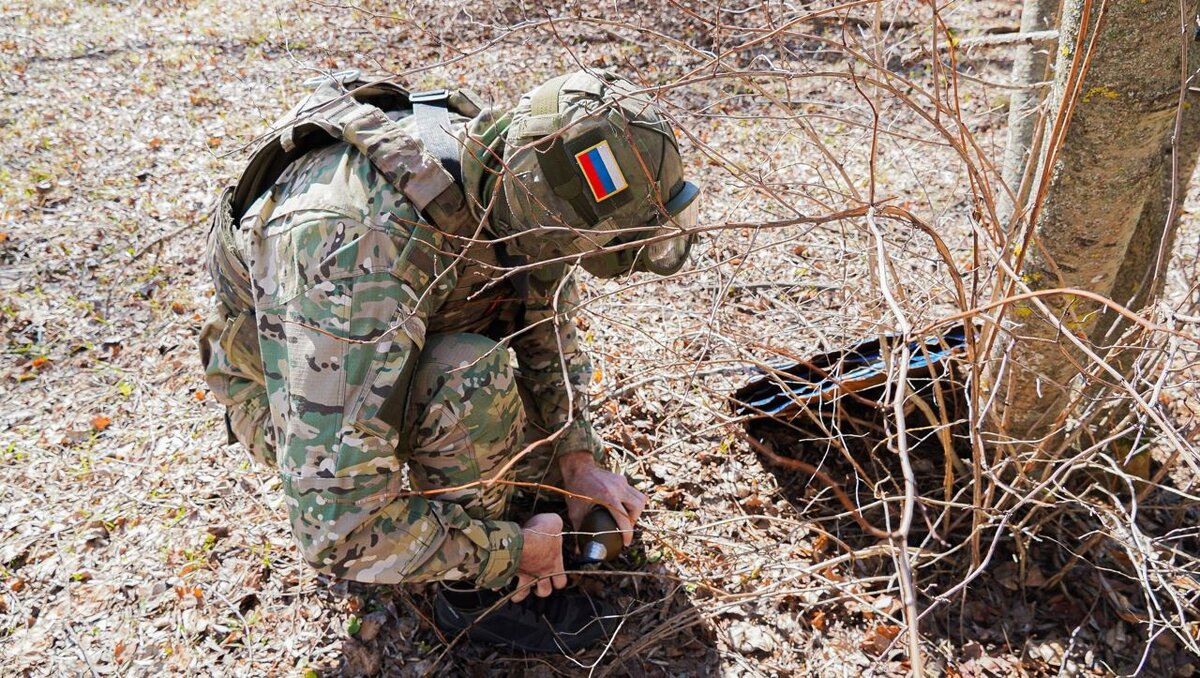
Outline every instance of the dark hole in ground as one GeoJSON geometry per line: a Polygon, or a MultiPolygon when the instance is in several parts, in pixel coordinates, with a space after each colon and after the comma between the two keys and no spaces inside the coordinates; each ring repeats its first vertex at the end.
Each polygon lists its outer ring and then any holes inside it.
{"type": "MultiPolygon", "coordinates": [[[[1085,658],[1119,672],[1150,671],[1154,675],[1188,675],[1196,660],[1177,639],[1159,628],[1152,638],[1146,621],[1154,603],[1146,598],[1128,553],[1110,539],[1113,526],[1104,525],[1087,503],[1103,499],[1129,502],[1132,494],[1119,487],[1081,487],[1078,501],[1011,510],[1004,530],[993,527],[981,533],[980,550],[987,563],[982,574],[923,619],[922,632],[927,640],[947,639],[961,648],[980,645],[1022,653],[1031,672],[1055,674],[1065,657],[1085,658]],[[1047,647],[1063,649],[1056,658],[1047,647]]],[[[749,385],[735,394],[735,409],[753,398],[779,411],[770,416],[747,415],[745,433],[763,445],[758,456],[777,481],[781,494],[828,536],[826,557],[843,550],[859,550],[887,542],[866,526],[886,531],[897,527],[904,486],[901,460],[887,442],[896,430],[892,396],[884,382],[829,398],[810,400],[805,407],[780,407],[781,400],[767,401],[761,382],[756,391],[749,385]],[[844,506],[829,485],[836,483],[853,507],[844,506]],[[826,477],[813,476],[813,467],[826,477]]],[[[912,395],[904,408],[905,438],[919,497],[908,542],[912,547],[948,555],[916,571],[920,609],[925,609],[971,574],[972,493],[972,452],[967,430],[967,401],[955,371],[934,370],[909,380],[912,395]]],[[[1142,538],[1158,542],[1158,558],[1175,551],[1181,559],[1200,558],[1196,508],[1167,486],[1150,492],[1139,505],[1136,524],[1142,538]]],[[[895,567],[889,556],[856,560],[841,576],[863,578],[892,574],[895,567]]],[[[1194,591],[1191,605],[1200,597],[1200,574],[1193,573],[1194,591]]]]}

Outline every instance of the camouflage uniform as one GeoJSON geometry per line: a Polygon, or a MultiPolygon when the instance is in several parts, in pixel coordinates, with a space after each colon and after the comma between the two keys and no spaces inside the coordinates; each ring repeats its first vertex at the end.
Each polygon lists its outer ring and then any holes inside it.
{"type": "MultiPolygon", "coordinates": [[[[518,524],[504,520],[510,484],[451,489],[492,477],[529,442],[557,433],[553,443],[541,445],[515,466],[518,480],[555,480],[554,454],[585,449],[600,458],[602,447],[585,416],[591,368],[570,315],[579,301],[577,287],[561,266],[535,270],[524,299],[508,280],[494,280],[498,257],[491,243],[477,238],[457,258],[445,237],[351,145],[340,143],[310,152],[292,164],[229,233],[212,233],[208,259],[217,289],[216,309],[200,340],[207,381],[214,395],[227,406],[232,433],[255,457],[279,470],[295,538],[305,559],[320,571],[363,582],[390,583],[464,579],[494,589],[513,577],[523,545],[518,524]]],[[[496,116],[486,111],[469,122],[456,118],[483,147],[497,138],[496,116]]],[[[467,180],[474,215],[482,220],[480,176],[467,180]]],[[[411,117],[399,122],[412,132],[411,117]]]]}

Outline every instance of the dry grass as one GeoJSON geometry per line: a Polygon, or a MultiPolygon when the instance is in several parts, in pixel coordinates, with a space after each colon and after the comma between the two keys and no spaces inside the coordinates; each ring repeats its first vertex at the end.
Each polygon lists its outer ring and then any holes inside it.
{"type": "MultiPolygon", "coordinates": [[[[1081,442],[1078,455],[1043,484],[1006,495],[1006,467],[969,440],[957,443],[961,470],[926,431],[915,431],[907,489],[896,452],[898,416],[882,418],[893,449],[845,430],[795,443],[776,430],[771,443],[834,474],[871,524],[893,529],[905,503],[914,508],[913,527],[903,539],[878,540],[863,531],[822,483],[763,460],[745,441],[725,399],[752,367],[838,348],[866,336],[927,327],[980,305],[996,276],[981,212],[1004,138],[1006,51],[979,47],[957,53],[957,77],[929,53],[945,40],[926,4],[899,0],[839,9],[768,2],[739,8],[700,4],[556,6],[552,19],[530,4],[195,2],[0,4],[0,347],[0,507],[0,673],[21,675],[190,673],[256,675],[382,671],[389,674],[892,675],[909,670],[903,573],[909,572],[922,618],[920,652],[929,671],[954,675],[1189,674],[1196,650],[1194,477],[1179,464],[1141,505],[1129,500],[1143,488],[1115,465],[1112,444],[1081,442]],[[303,78],[346,65],[394,73],[415,89],[443,83],[466,85],[502,105],[553,73],[580,66],[613,66],[647,85],[686,132],[690,170],[706,182],[705,238],[691,268],[669,280],[587,281],[586,338],[599,370],[595,419],[627,471],[653,499],[627,569],[590,580],[630,613],[614,645],[577,660],[510,658],[460,644],[448,652],[429,624],[427,591],[353,586],[319,578],[297,561],[276,481],[223,441],[219,407],[206,397],[194,344],[211,292],[201,261],[206,207],[245,158],[237,151],[295,99],[303,78]],[[1079,493],[1070,473],[1123,479],[1079,493]],[[969,511],[975,492],[991,489],[987,513],[969,511]],[[938,256],[931,233],[946,244],[951,258],[938,256]]],[[[1191,330],[1197,244],[1194,194],[1186,205],[1167,301],[1177,331],[1138,338],[1162,350],[1134,386],[1170,425],[1128,421],[1129,449],[1194,461],[1196,345],[1191,330]]],[[[1014,2],[950,3],[938,15],[958,36],[1016,27],[1014,2]]]]}

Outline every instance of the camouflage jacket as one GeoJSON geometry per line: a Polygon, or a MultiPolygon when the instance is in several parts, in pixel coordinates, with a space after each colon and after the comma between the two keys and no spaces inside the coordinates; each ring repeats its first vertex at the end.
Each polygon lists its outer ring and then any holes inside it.
{"type": "MultiPolygon", "coordinates": [[[[496,254],[490,242],[477,241],[456,258],[444,238],[352,146],[342,142],[310,153],[292,164],[252,206],[228,238],[236,251],[211,255],[218,307],[201,338],[207,381],[215,396],[228,407],[233,434],[256,458],[279,469],[295,537],[306,560],[320,570],[356,580],[379,583],[468,578],[487,588],[505,584],[515,571],[522,544],[517,523],[474,519],[457,504],[407,495],[402,485],[406,454],[395,422],[385,421],[380,409],[397,385],[402,385],[428,333],[472,332],[507,335],[533,395],[528,419],[548,433],[565,428],[554,443],[557,451],[588,450],[599,457],[602,445],[585,417],[591,366],[579,344],[572,312],[579,299],[576,285],[559,266],[533,274],[528,298],[518,299],[508,281],[495,282],[496,254]],[[223,268],[239,257],[249,271],[249,291],[223,268]]],[[[495,117],[486,111],[469,122],[455,121],[486,141],[495,138],[495,117]]],[[[469,200],[477,216],[483,218],[477,200],[469,200]]]]}

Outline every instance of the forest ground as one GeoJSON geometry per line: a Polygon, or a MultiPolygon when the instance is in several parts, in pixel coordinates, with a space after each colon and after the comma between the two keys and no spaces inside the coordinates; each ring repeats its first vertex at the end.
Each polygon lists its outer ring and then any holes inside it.
{"type": "MultiPolygon", "coordinates": [[[[561,5],[550,11],[514,0],[489,4],[292,2],[285,0],[72,2],[0,0],[0,562],[0,675],[288,675],[382,673],[386,675],[901,675],[907,670],[901,608],[888,550],[865,539],[823,485],[769,466],[740,440],[726,397],[759,364],[822,353],[895,328],[869,262],[873,233],[861,219],[755,229],[758,223],[832,212],[871,190],[918,213],[938,230],[964,271],[971,261],[973,204],[963,161],[912,104],[950,82],[930,65],[931,21],[926,3],[889,0],[880,5],[882,36],[874,39],[874,5],[829,11],[772,2],[720,9],[711,3],[561,5]],[[432,628],[429,587],[373,587],[330,581],[303,565],[292,542],[277,479],[225,440],[221,408],[208,394],[200,373],[195,341],[212,297],[203,261],[206,217],[217,190],[235,176],[254,137],[296,100],[305,78],[347,66],[398,74],[409,87],[468,86],[499,106],[567,68],[608,66],[651,85],[687,81],[660,96],[681,125],[689,172],[706,183],[704,223],[713,227],[684,273],[664,281],[643,277],[606,283],[585,277],[585,336],[596,365],[596,422],[626,472],[651,498],[638,543],[617,570],[584,581],[626,612],[613,644],[578,658],[525,658],[455,642],[450,650],[432,628]],[[877,53],[910,87],[880,99],[843,75],[854,68],[831,42],[877,53]],[[884,129],[874,163],[871,153],[872,102],[884,129]],[[716,75],[738,69],[766,75],[736,79],[716,75]]],[[[1072,629],[1044,612],[1000,562],[962,597],[940,607],[923,630],[923,651],[931,671],[948,675],[1108,675],[1138,668],[1146,638],[1118,618],[1087,617],[1072,629]]],[[[1008,51],[981,47],[960,53],[957,121],[987,157],[999,159],[1005,139],[1008,51]]],[[[921,235],[889,223],[883,234],[914,321],[942,318],[954,309],[944,265],[921,235]]],[[[1019,2],[948,2],[940,18],[968,39],[1016,28],[1019,2]]],[[[1147,675],[1191,675],[1196,662],[1166,634],[1152,642],[1147,675]]],[[[1185,280],[1196,259],[1197,206],[1194,190],[1186,205],[1173,275],[1185,280]]],[[[921,476],[937,479],[941,461],[917,459],[921,476]]],[[[922,578],[923,605],[946,583],[922,578]]]]}

